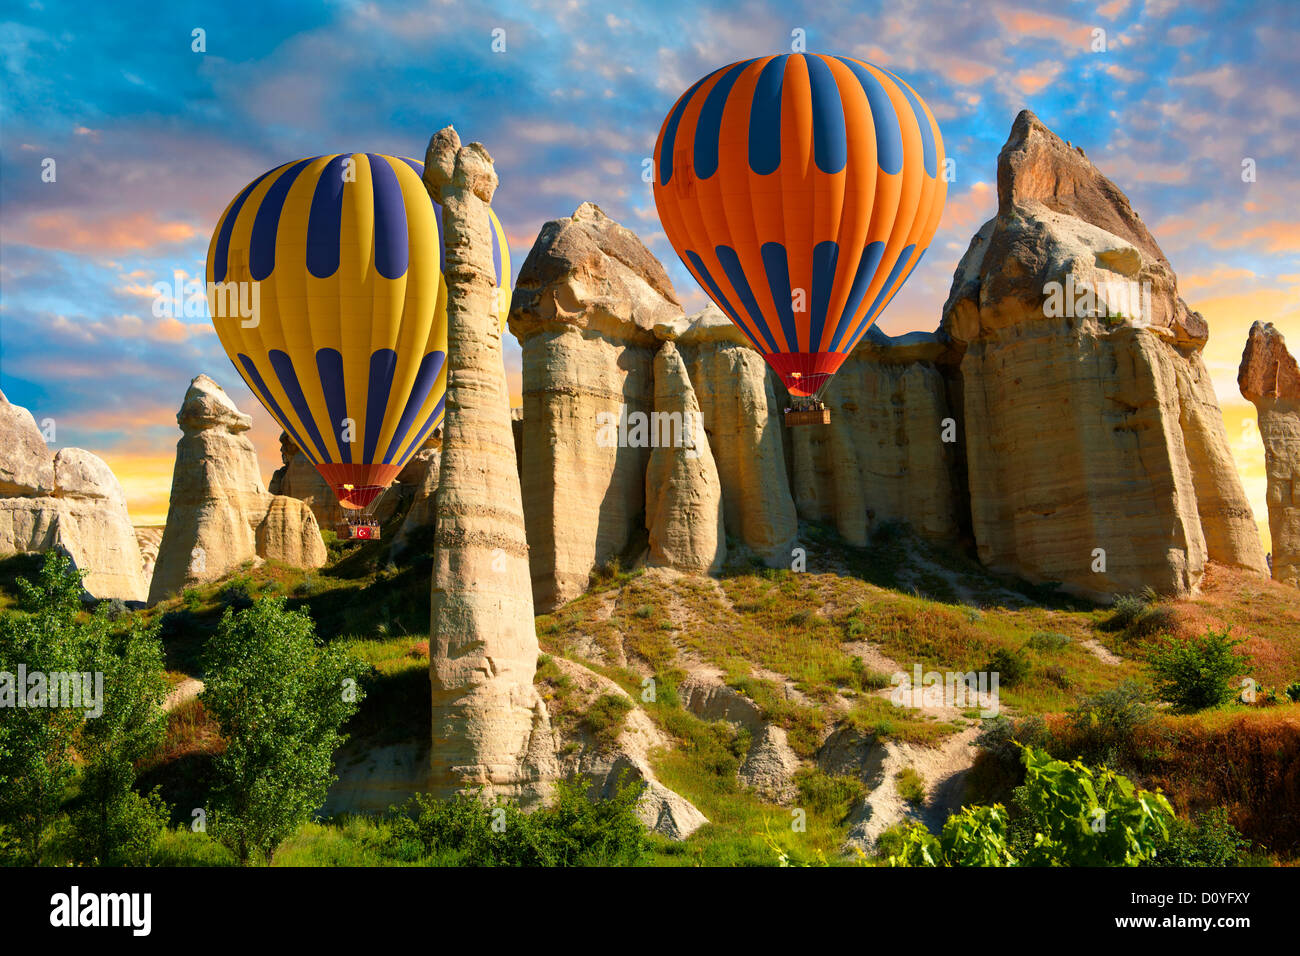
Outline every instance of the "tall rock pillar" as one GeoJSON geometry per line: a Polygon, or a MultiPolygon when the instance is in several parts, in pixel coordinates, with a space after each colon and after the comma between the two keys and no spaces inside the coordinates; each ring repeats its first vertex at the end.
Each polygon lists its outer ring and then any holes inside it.
{"type": "Polygon", "coordinates": [[[441,796],[482,787],[489,796],[506,795],[528,803],[540,799],[558,770],[547,710],[532,684],[538,655],[527,545],[497,310],[488,207],[498,183],[490,154],[477,142],[463,148],[454,129],[448,127],[433,136],[427,149],[424,179],[432,197],[442,205],[448,326],[446,409],[437,497],[431,621],[432,748],[430,790],[441,796]]]}
{"type": "Polygon", "coordinates": [[[1283,336],[1272,324],[1257,321],[1252,325],[1239,369],[1238,382],[1242,395],[1256,406],[1259,429],[1264,443],[1267,478],[1267,501],[1272,550],[1272,577],[1281,582],[1300,588],[1300,365],[1288,351],[1283,336]]]}

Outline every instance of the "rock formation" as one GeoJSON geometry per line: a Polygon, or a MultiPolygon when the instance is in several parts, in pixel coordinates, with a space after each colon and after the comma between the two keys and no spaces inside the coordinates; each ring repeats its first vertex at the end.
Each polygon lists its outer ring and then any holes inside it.
{"type": "Polygon", "coordinates": [[[523,420],[528,423],[522,458],[524,506],[531,552],[534,594],[538,609],[547,610],[584,592],[592,570],[622,555],[644,524],[645,478],[651,448],[627,439],[638,418],[653,411],[653,359],[659,343],[653,333],[656,323],[681,317],[681,308],[663,267],[631,232],[607,217],[595,204],[583,203],[570,218],[547,222],[519,272],[508,325],[523,347],[523,420]]]}
{"type": "Polygon", "coordinates": [[[147,596],[148,582],[122,488],[105,461],[80,448],[64,448],[52,456],[29,410],[11,404],[0,392],[0,555],[56,549],[65,550],[79,570],[86,572],[83,582],[86,592],[96,598],[141,601],[147,596]]]}
{"type": "Polygon", "coordinates": [[[716,306],[712,305],[686,321],[680,333],[667,323],[656,330],[662,338],[673,338],[686,360],[721,479],[726,531],[772,567],[789,567],[797,533],[797,516],[790,490],[782,415],[786,393],[764,359],[716,306]]]}
{"type": "Polygon", "coordinates": [[[1217,402],[1199,355],[1209,333],[1205,321],[1178,297],[1174,275],[1151,235],[1118,188],[1028,112],[1021,112],[998,159],[999,213],[974,238],[955,275],[940,331],[957,353],[962,391],[962,434],[968,475],[972,526],[980,558],[987,566],[1038,581],[1059,581],[1070,591],[1097,598],[1150,586],[1165,592],[1186,592],[1198,586],[1207,559],[1262,572],[1265,564],[1245,493],[1233,466],[1217,402]]]}
{"type": "Polygon", "coordinates": [[[959,537],[956,423],[950,410],[947,385],[939,365],[947,346],[933,333],[915,332],[893,338],[873,327],[857,346],[827,388],[824,399],[832,411],[830,427],[791,429],[794,493],[800,517],[834,524],[842,539],[863,547],[872,528],[884,522],[905,522],[926,538],[951,541],[959,537]]]}
{"type": "Polygon", "coordinates": [[[1300,369],[1295,358],[1288,352],[1282,335],[1273,325],[1257,322],[1252,325],[1239,369],[1238,382],[1242,395],[1255,405],[1265,453],[1269,523],[1272,542],[1272,575],[1278,581],[1300,588],[1300,369]]]}
{"type": "Polygon", "coordinates": [[[270,494],[263,485],[255,448],[247,435],[252,418],[240,412],[219,384],[202,374],[192,381],[176,418],[184,436],[178,441],[167,520],[158,551],[149,597],[151,604],[176,594],[187,587],[219,578],[248,561],[275,560],[298,568],[322,567],[328,557],[312,510],[297,498],[270,494]]]}
{"type": "Polygon", "coordinates": [[[497,314],[494,308],[494,276],[488,207],[498,182],[490,156],[480,143],[462,147],[455,131],[449,126],[432,137],[426,154],[425,181],[432,197],[442,205],[448,325],[446,409],[436,510],[430,652],[432,711],[431,791],[443,795],[481,786],[490,795],[507,795],[527,803],[542,798],[558,770],[547,710],[533,684],[538,654],[523,510],[497,314]]]}
{"type": "Polygon", "coordinates": [[[726,548],[719,478],[692,385],[683,362],[671,340],[663,345],[654,360],[654,414],[651,425],[653,447],[646,476],[646,522],[649,533],[649,563],[702,574],[721,568],[726,548]]]}

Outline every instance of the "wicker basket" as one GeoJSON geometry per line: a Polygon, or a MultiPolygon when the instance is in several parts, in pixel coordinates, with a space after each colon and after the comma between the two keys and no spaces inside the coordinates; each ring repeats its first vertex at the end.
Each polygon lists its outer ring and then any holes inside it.
{"type": "Polygon", "coordinates": [[[830,410],[826,408],[807,410],[790,410],[785,413],[785,421],[787,426],[791,427],[803,425],[826,425],[830,423],[830,410]]]}

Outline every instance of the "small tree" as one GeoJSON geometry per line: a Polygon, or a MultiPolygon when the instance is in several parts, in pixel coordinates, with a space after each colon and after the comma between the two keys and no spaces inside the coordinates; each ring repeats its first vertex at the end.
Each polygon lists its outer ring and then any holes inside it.
{"type": "Polygon", "coordinates": [[[1234,650],[1245,641],[1231,638],[1227,631],[1217,632],[1207,629],[1205,636],[1184,641],[1170,640],[1150,652],[1148,663],[1155,689],[1160,698],[1186,711],[1194,711],[1222,705],[1235,697],[1237,691],[1232,679],[1249,673],[1250,659],[1234,650]]]}
{"type": "Polygon", "coordinates": [[[77,673],[87,656],[87,647],[107,626],[106,618],[98,617],[85,624],[77,621],[81,606],[81,576],[66,555],[49,551],[35,582],[17,578],[20,611],[0,618],[0,672],[4,672],[7,688],[0,688],[0,793],[0,822],[17,843],[20,857],[33,866],[41,863],[44,831],[57,816],[74,773],[73,748],[78,730],[84,720],[84,710],[61,706],[48,706],[49,700],[26,700],[29,688],[18,682],[20,667],[28,674],[77,673]],[[18,696],[37,706],[18,706],[18,696]]]}
{"type": "Polygon", "coordinates": [[[146,865],[156,840],[167,824],[168,810],[157,791],[144,796],[134,791],[136,763],[156,750],[165,737],[167,717],[161,706],[167,690],[157,626],[148,630],[136,623],[126,633],[110,636],[93,649],[92,669],[104,675],[103,713],[85,722],[77,746],[85,763],[82,775],[80,806],[71,814],[76,853],[82,862],[106,865],[146,865]]]}
{"type": "Polygon", "coordinates": [[[336,779],[332,772],[332,754],[346,739],[339,729],[356,710],[362,694],[356,683],[366,665],[317,640],[312,620],[305,611],[289,611],[280,597],[265,597],[238,613],[228,608],[205,650],[206,685],[200,699],[219,725],[227,747],[214,763],[219,782],[213,794],[212,831],[246,865],[257,855],[269,861],[276,848],[325,801],[329,785],[336,779]]]}

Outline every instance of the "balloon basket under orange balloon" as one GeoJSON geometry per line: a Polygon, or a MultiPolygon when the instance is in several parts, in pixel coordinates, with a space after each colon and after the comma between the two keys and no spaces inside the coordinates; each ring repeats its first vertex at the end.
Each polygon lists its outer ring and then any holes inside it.
{"type": "Polygon", "coordinates": [[[380,526],[378,522],[359,522],[355,523],[347,523],[341,526],[339,533],[343,538],[355,540],[378,540],[380,536],[380,526]]]}
{"type": "Polygon", "coordinates": [[[805,410],[786,410],[785,415],[785,422],[788,427],[811,425],[828,425],[830,421],[830,409],[824,407],[805,410]]]}

